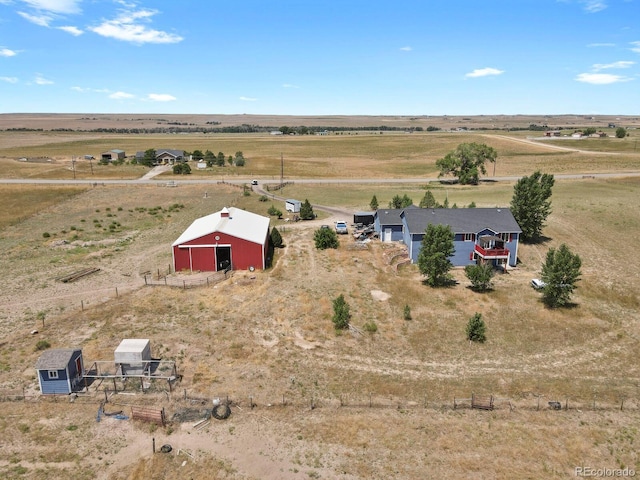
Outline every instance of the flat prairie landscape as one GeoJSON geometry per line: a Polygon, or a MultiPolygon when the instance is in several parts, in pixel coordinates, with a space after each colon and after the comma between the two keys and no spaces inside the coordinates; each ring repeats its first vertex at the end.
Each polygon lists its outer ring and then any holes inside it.
{"type": "Polygon", "coordinates": [[[310,479],[511,479],[574,478],[578,467],[620,472],[640,471],[637,448],[640,414],[638,348],[640,337],[640,215],[640,151],[636,152],[637,119],[613,117],[406,118],[400,117],[163,117],[162,122],[218,122],[222,124],[348,126],[355,130],[326,136],[273,136],[269,134],[134,134],[90,132],[93,124],[109,129],[127,116],[0,116],[0,192],[4,207],[0,215],[0,265],[6,276],[0,295],[0,407],[0,477],[15,479],[310,479]],[[373,194],[384,209],[395,195],[407,195],[418,205],[428,187],[438,201],[457,206],[509,207],[516,178],[537,171],[557,175],[543,241],[519,246],[517,267],[494,277],[494,288],[485,294],[473,291],[462,269],[453,269],[454,287],[428,288],[415,265],[402,263],[404,248],[397,243],[359,242],[341,235],[339,249],[316,250],[313,232],[339,219],[352,221],[353,212],[368,209],[373,194]],[[284,211],[283,198],[309,199],[319,218],[302,222],[271,218],[285,241],[266,271],[234,271],[207,284],[205,273],[170,273],[172,243],[193,220],[231,205],[266,216],[271,204],[284,211]],[[110,360],[123,338],[150,338],[153,357],[176,362],[178,377],[173,381],[97,380],[76,396],[41,396],[34,366],[44,348],[82,348],[85,364],[110,360]],[[98,165],[77,158],[117,148],[132,153],[156,147],[244,154],[246,166],[211,167],[188,175],[163,174],[137,183],[150,169],[136,164],[98,165]],[[547,309],[529,281],[539,275],[548,249],[565,243],[582,259],[582,276],[569,308],[547,309]],[[497,149],[498,159],[477,187],[438,182],[435,161],[463,142],[485,143],[497,149]],[[629,137],[543,140],[539,131],[503,130],[518,120],[523,127],[546,120],[549,126],[596,125],[614,135],[608,124],[624,122],[629,137]],[[350,306],[352,330],[334,331],[332,301],[341,294],[350,306]],[[488,326],[485,344],[467,342],[466,323],[479,312],[488,326]],[[165,410],[166,426],[131,419],[132,406],[165,410]],[[242,185],[255,177],[262,186],[279,183],[281,174],[290,184],[265,196],[242,185]],[[204,421],[216,398],[232,405],[228,419],[204,421]],[[494,397],[494,410],[470,409],[472,396],[494,397]],[[362,132],[355,127],[394,124],[402,131],[362,132]],[[88,267],[97,272],[66,284],[60,278],[88,267]],[[442,127],[442,131],[405,133],[415,123],[442,127]],[[166,276],[168,285],[146,285],[166,276]],[[471,129],[452,132],[459,121],[471,129]]]}

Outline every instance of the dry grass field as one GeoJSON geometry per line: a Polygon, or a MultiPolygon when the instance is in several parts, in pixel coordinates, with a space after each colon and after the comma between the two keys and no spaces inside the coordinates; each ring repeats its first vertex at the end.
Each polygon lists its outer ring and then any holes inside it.
{"type": "MultiPolygon", "coordinates": [[[[575,477],[575,467],[640,470],[637,448],[640,411],[637,352],[640,335],[640,266],[634,254],[640,246],[640,177],[586,178],[556,180],[544,243],[520,246],[518,268],[495,277],[495,288],[485,295],[472,292],[462,270],[454,270],[457,286],[440,290],[425,287],[415,266],[396,267],[399,246],[374,242],[358,247],[350,237],[343,237],[337,250],[317,251],[312,244],[313,230],[336,219],[324,213],[315,222],[271,222],[281,231],[286,247],[277,251],[273,267],[263,272],[237,272],[217,285],[190,289],[145,286],[144,273],[166,271],[171,261],[170,245],[193,219],[231,205],[264,214],[270,204],[231,185],[181,183],[176,189],[144,184],[75,187],[47,185],[0,185],[5,208],[0,219],[0,265],[9,275],[1,291],[0,432],[0,478],[155,479],[310,479],[428,478],[531,479],[575,477]],[[153,356],[176,361],[182,379],[171,387],[159,381],[142,392],[139,383],[118,381],[116,395],[110,382],[98,383],[77,398],[40,398],[34,368],[43,339],[53,348],[82,347],[86,362],[110,359],[122,338],[150,338],[153,356]],[[571,309],[546,310],[528,281],[539,273],[547,248],[565,243],[583,259],[583,274],[571,309]],[[195,415],[189,421],[174,421],[165,427],[95,415],[106,395],[105,411],[129,413],[132,404],[165,409],[169,419],[176,413],[195,415]],[[331,322],[331,300],[342,293],[350,305],[355,332],[336,333],[331,322]],[[215,397],[232,400],[232,416],[199,429],[194,426],[215,397]],[[465,322],[477,311],[487,322],[487,343],[470,345],[464,338],[465,322]],[[497,397],[495,411],[468,409],[472,393],[497,397]],[[98,267],[101,271],[70,284],[57,281],[58,276],[87,267],[98,267]],[[157,446],[172,444],[172,453],[151,453],[154,438],[157,446]],[[560,412],[548,408],[549,400],[563,403],[560,412]],[[411,307],[412,320],[403,320],[404,305],[411,307]],[[371,321],[378,327],[374,334],[363,329],[371,321]]],[[[496,175],[530,174],[537,167],[550,174],[639,170],[635,154],[566,153],[502,138],[452,135],[416,136],[407,147],[404,135],[386,135],[293,140],[290,156],[298,152],[297,176],[336,178],[349,177],[373,178],[431,176],[435,158],[462,141],[493,141],[499,153],[496,175]],[[327,161],[316,141],[340,141],[329,173],[323,173],[327,161]]],[[[382,206],[395,195],[407,193],[418,204],[425,187],[416,183],[345,185],[299,183],[287,186],[281,194],[351,211],[365,209],[374,193],[382,206]]],[[[514,182],[484,182],[477,187],[430,184],[437,199],[459,205],[508,206],[514,182]]],[[[280,159],[269,138],[238,139],[247,158],[256,158],[262,149],[280,159]]],[[[14,178],[54,178],[15,167],[14,178]]],[[[255,173],[268,169],[252,165],[255,173]]]]}

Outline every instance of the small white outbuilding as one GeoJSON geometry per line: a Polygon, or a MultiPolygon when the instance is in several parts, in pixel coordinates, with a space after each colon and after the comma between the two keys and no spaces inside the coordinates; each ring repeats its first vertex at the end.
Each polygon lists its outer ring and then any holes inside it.
{"type": "Polygon", "coordinates": [[[114,359],[122,375],[142,375],[147,368],[151,360],[150,339],[123,339],[120,344],[116,349],[114,353],[114,359]]]}

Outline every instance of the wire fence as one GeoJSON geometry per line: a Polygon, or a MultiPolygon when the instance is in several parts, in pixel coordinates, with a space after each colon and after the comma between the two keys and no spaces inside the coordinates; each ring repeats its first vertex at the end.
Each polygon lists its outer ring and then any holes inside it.
{"type": "Polygon", "coordinates": [[[242,410],[305,410],[326,409],[330,410],[343,409],[386,409],[418,411],[439,411],[476,409],[514,412],[515,411],[546,411],[569,412],[600,411],[640,411],[640,401],[634,397],[621,397],[617,400],[566,396],[542,395],[531,395],[526,398],[515,399],[488,395],[479,396],[474,393],[448,398],[438,398],[425,395],[421,398],[400,397],[353,391],[336,394],[323,394],[319,392],[303,396],[290,392],[277,396],[264,396],[251,394],[241,395],[230,395],[226,393],[215,393],[207,396],[199,392],[191,392],[186,389],[164,389],[159,382],[155,388],[145,391],[140,389],[123,391],[117,391],[106,388],[64,395],[43,395],[28,389],[0,390],[0,402],[35,402],[107,404],[126,406],[134,405],[163,408],[167,405],[167,410],[175,412],[191,408],[210,409],[217,405],[222,404],[242,410]]]}

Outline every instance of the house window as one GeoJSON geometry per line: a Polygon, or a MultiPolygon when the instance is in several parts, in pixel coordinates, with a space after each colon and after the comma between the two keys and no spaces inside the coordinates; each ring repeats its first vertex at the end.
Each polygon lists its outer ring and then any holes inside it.
{"type": "Polygon", "coordinates": [[[465,233],[464,236],[463,240],[466,242],[470,242],[475,241],[475,234],[471,233],[465,233]]]}
{"type": "Polygon", "coordinates": [[[500,237],[504,242],[509,242],[510,240],[510,233],[502,233],[501,232],[500,237]]]}
{"type": "Polygon", "coordinates": [[[58,379],[58,371],[56,370],[49,370],[48,373],[48,378],[51,379],[58,379]]]}

